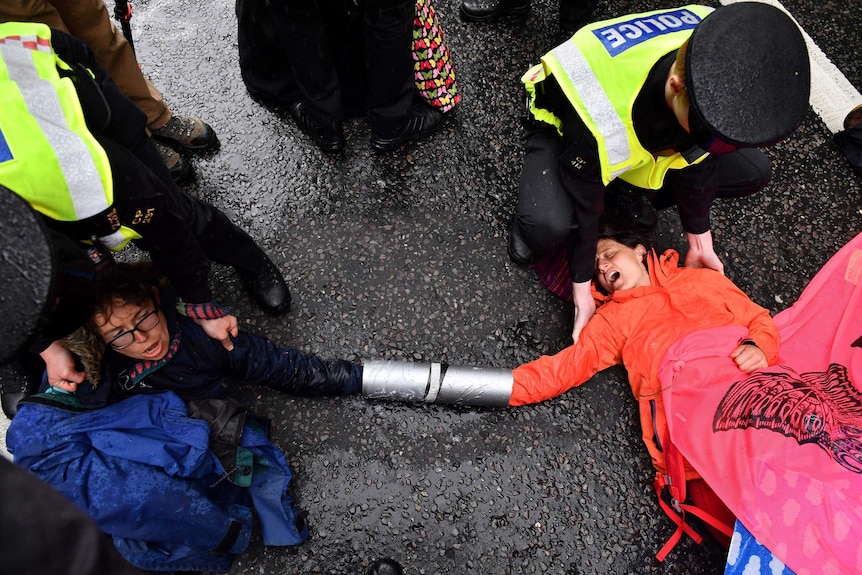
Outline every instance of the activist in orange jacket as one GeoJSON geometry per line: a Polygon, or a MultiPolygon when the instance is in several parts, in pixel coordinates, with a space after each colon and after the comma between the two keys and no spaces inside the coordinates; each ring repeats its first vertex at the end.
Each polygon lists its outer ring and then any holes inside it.
{"type": "MultiPolygon", "coordinates": [[[[599,304],[598,312],[588,323],[577,343],[552,356],[545,356],[515,369],[510,405],[523,405],[553,398],[585,382],[598,372],[611,366],[623,364],[627,371],[631,388],[639,406],[642,436],[658,472],[665,473],[664,455],[659,447],[667,429],[658,372],[663,356],[670,346],[685,335],[703,329],[734,325],[748,327],[748,337],[740,342],[731,354],[741,370],[748,372],[774,364],[777,358],[779,335],[768,311],[751,301],[743,292],[721,273],[707,268],[678,267],[679,254],[671,249],[659,256],[632,233],[622,233],[599,239],[592,293],[599,304]]],[[[686,462],[685,476],[687,480],[700,477],[686,462]]]]}

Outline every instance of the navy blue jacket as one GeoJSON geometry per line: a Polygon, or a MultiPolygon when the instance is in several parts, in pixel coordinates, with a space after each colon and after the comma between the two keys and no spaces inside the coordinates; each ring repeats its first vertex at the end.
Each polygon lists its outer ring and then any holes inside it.
{"type": "Polygon", "coordinates": [[[100,385],[94,390],[86,382],[80,386],[76,395],[84,407],[101,407],[131,395],[171,390],[185,400],[223,397],[229,378],[244,382],[262,384],[287,394],[311,396],[353,394],[361,392],[362,366],[343,360],[325,360],[312,355],[304,355],[296,349],[280,349],[266,338],[243,332],[233,339],[235,347],[229,353],[219,341],[212,339],[192,320],[175,312],[172,291],[163,288],[160,292],[161,309],[165,313],[172,338],[179,332],[180,344],[172,358],[160,367],[135,377],[140,370],[140,363],[108,348],[103,359],[100,385]]]}

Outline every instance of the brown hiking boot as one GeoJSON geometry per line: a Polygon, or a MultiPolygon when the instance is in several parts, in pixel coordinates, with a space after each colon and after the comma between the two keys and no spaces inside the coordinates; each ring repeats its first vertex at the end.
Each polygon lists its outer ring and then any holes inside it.
{"type": "Polygon", "coordinates": [[[209,148],[215,148],[219,146],[219,141],[213,129],[206,123],[199,119],[193,117],[174,114],[164,126],[150,131],[156,138],[173,142],[191,150],[201,150],[209,148]]]}

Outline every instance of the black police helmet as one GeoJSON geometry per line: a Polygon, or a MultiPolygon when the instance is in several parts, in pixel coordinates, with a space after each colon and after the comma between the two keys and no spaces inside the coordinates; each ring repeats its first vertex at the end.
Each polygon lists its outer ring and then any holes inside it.
{"type": "Polygon", "coordinates": [[[0,275],[3,279],[3,288],[0,299],[0,363],[5,362],[38,339],[54,340],[63,337],[81,325],[91,312],[95,302],[95,269],[93,261],[78,244],[49,228],[42,217],[22,198],[0,184],[0,245],[3,251],[0,261],[0,275]]]}
{"type": "Polygon", "coordinates": [[[740,2],[716,9],[697,26],[689,39],[685,60],[686,85],[690,103],[689,122],[691,133],[703,149],[717,148],[754,147],[770,145],[784,139],[792,133],[807,113],[810,89],[810,65],[806,43],[798,26],[783,10],[760,2],[740,2]]]}

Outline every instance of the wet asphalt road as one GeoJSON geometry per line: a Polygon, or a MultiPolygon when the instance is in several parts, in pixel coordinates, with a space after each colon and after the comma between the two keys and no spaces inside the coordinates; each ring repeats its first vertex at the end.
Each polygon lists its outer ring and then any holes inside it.
{"type": "MultiPolygon", "coordinates": [[[[143,70],[163,92],[174,110],[207,119],[220,135],[221,151],[193,158],[198,179],[185,190],[222,208],[261,243],[283,271],[294,293],[293,311],[283,317],[267,317],[248,300],[233,270],[216,267],[213,279],[218,297],[235,310],[245,330],[267,335],[279,344],[330,357],[432,361],[511,368],[569,343],[572,309],[543,290],[532,274],[511,264],[505,254],[507,224],[514,208],[520,164],[520,75],[560,40],[554,0],[536,1],[528,21],[474,25],[459,21],[457,0],[436,0],[438,14],[448,38],[464,100],[438,137],[384,156],[371,152],[366,121],[347,122],[348,150],[339,157],[325,156],[300,134],[285,113],[262,106],[248,96],[240,79],[232,1],[140,0],[132,24],[143,70]]],[[[354,398],[292,399],[263,388],[241,387],[239,394],[275,421],[275,441],[284,448],[295,471],[294,494],[311,527],[311,539],[297,549],[265,548],[257,541],[233,566],[231,574],[358,573],[377,556],[396,557],[410,574],[487,574],[722,573],[723,551],[708,538],[700,547],[685,539],[662,565],[653,556],[674,529],[657,505],[651,488],[652,468],[638,434],[634,405],[622,369],[611,369],[575,391],[539,406],[502,409],[394,404],[354,398]]],[[[860,181],[845,164],[822,121],[812,112],[792,138],[769,151],[777,172],[771,186],[756,198],[718,203],[713,210],[714,232],[728,275],[759,303],[777,313],[791,304],[819,267],[861,227],[860,181]]],[[[860,18],[856,0],[796,1],[784,4],[856,88],[862,88],[860,18]]],[[[597,18],[678,5],[666,2],[601,1],[597,18]]],[[[664,245],[681,248],[685,242],[675,212],[660,215],[664,245]]]]}

